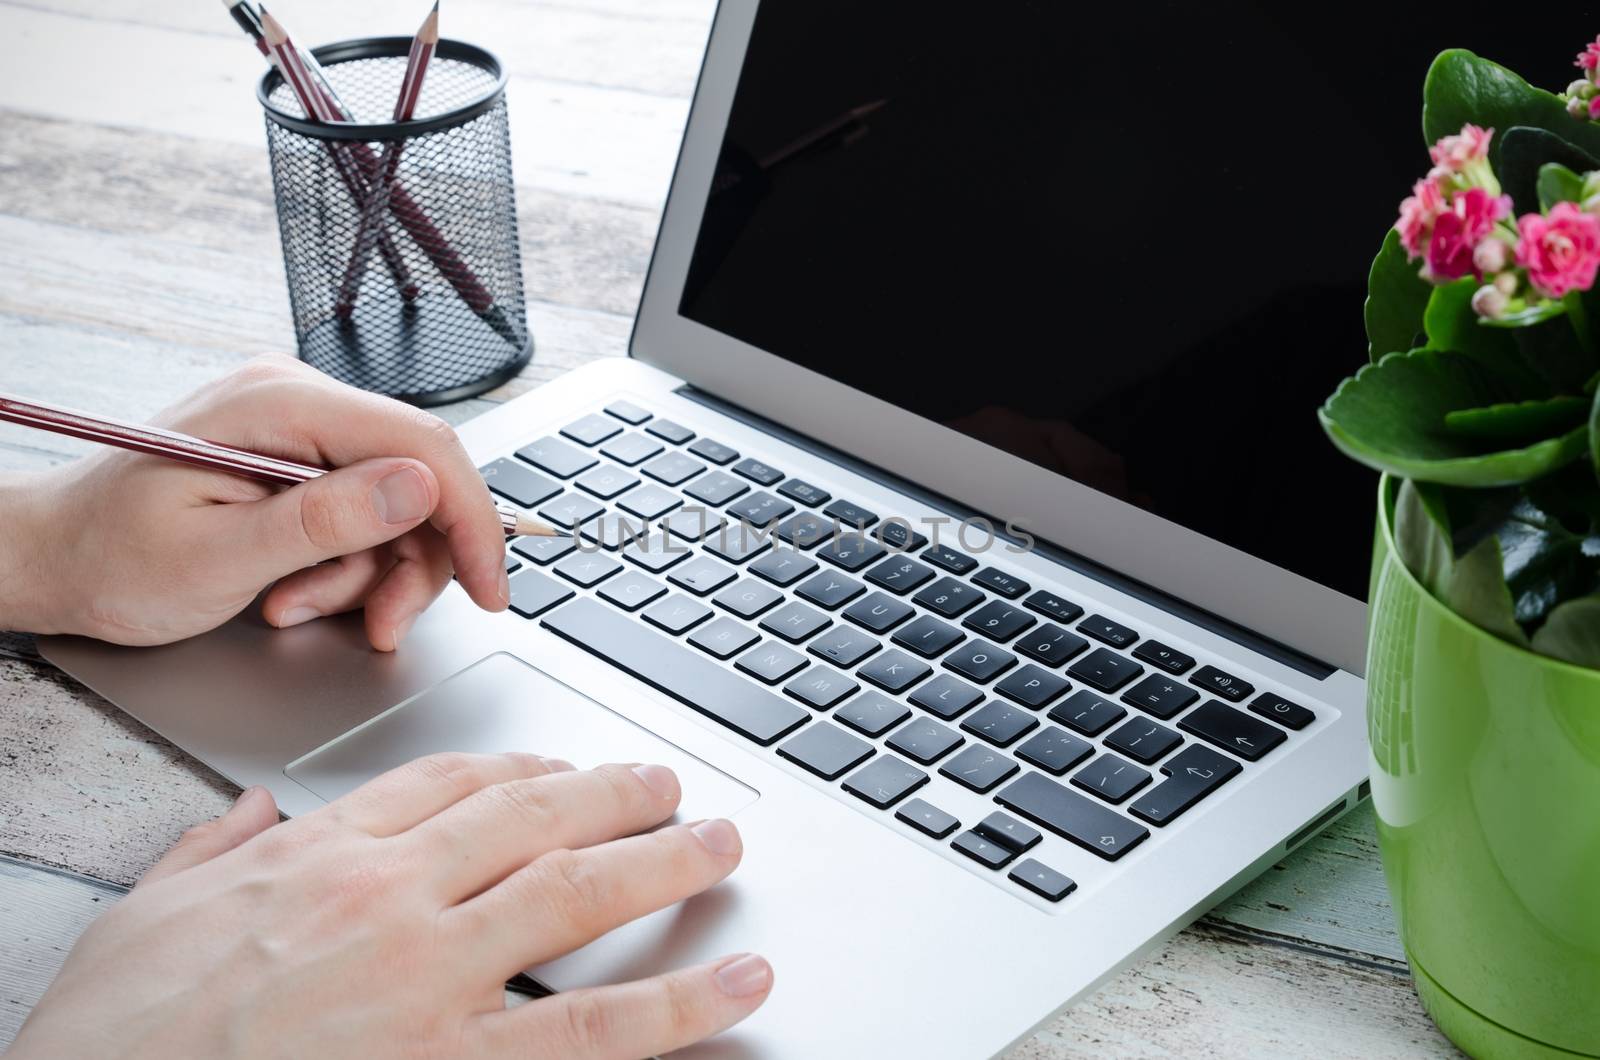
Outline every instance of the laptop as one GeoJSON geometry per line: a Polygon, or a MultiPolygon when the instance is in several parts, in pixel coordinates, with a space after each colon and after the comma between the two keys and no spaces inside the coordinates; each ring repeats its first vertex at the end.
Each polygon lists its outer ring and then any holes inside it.
{"type": "MultiPolygon", "coordinates": [[[[725,0],[719,5],[627,357],[589,364],[467,423],[459,432],[497,496],[576,531],[575,538],[510,542],[511,611],[486,615],[452,587],[392,656],[369,651],[356,619],[271,631],[252,612],[201,638],[150,650],[46,639],[47,658],[238,785],[265,784],[289,815],[309,812],[391,766],[434,751],[535,751],[579,762],[664,761],[683,778],[682,819],[729,815],[746,840],[743,867],[723,885],[530,972],[551,990],[628,979],[732,951],[758,950],[776,967],[777,989],[750,1021],[687,1055],[778,1058],[899,1056],[969,1058],[1003,1053],[1365,797],[1363,597],[1376,490],[1323,440],[1312,411],[1332,383],[1362,359],[1361,284],[1389,202],[1407,185],[1385,166],[1340,167],[1350,202],[1321,201],[1312,226],[1274,123],[1315,112],[1317,141],[1369,157],[1421,161],[1411,113],[1389,130],[1340,93],[1338,32],[1307,42],[1268,5],[1186,10],[1098,28],[1091,43],[1066,5],[1011,3],[966,7],[725,0]],[[1195,121],[1188,64],[1160,55],[1202,54],[1209,93],[1253,98],[1250,121],[1195,121]],[[1294,76],[1296,93],[1253,92],[1294,76]]],[[[1389,90],[1365,72],[1356,92],[1389,90]]]]}

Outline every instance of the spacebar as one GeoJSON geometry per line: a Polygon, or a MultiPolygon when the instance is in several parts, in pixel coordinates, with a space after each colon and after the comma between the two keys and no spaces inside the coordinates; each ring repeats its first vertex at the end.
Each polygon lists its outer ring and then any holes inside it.
{"type": "Polygon", "coordinates": [[[807,710],[783,700],[661,634],[651,630],[589,598],[581,598],[544,616],[542,625],[563,638],[596,655],[655,688],[761,744],[768,746],[809,719],[807,710]]]}

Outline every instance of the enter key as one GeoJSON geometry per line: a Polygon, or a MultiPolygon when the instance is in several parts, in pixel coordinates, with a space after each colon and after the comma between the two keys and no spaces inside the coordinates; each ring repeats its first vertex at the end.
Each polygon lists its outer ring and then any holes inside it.
{"type": "Polygon", "coordinates": [[[1128,808],[1132,815],[1155,826],[1163,826],[1185,812],[1201,799],[1239,773],[1242,768],[1238,762],[1203,746],[1192,744],[1159,767],[1168,778],[1135,801],[1128,808]]]}

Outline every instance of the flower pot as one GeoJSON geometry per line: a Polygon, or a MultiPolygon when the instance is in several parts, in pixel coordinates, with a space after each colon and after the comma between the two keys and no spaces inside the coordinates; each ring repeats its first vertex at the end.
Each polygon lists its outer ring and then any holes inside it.
{"type": "Polygon", "coordinates": [[[1438,602],[1401,564],[1392,537],[1393,485],[1386,476],[1380,488],[1369,623],[1368,704],[1372,792],[1386,877],[1419,996],[1439,1028],[1467,1053],[1481,1057],[1600,1056],[1600,673],[1529,652],[1478,629],[1438,602]]]}

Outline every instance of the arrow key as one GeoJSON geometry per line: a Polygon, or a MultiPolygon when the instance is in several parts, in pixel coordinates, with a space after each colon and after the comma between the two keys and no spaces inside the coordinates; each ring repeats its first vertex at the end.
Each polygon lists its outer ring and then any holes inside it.
{"type": "Polygon", "coordinates": [[[1209,700],[1189,713],[1179,721],[1179,728],[1249,761],[1256,761],[1286,739],[1285,731],[1216,700],[1209,700]]]}
{"type": "Polygon", "coordinates": [[[1012,881],[1052,902],[1058,902],[1076,888],[1075,882],[1068,877],[1031,858],[1021,862],[1013,868],[1008,877],[1012,881]]]}
{"type": "Polygon", "coordinates": [[[1203,797],[1239,773],[1242,767],[1230,758],[1202,746],[1192,744],[1160,767],[1167,779],[1134,801],[1128,808],[1130,814],[1156,826],[1163,826],[1185,812],[1203,797]]]}

